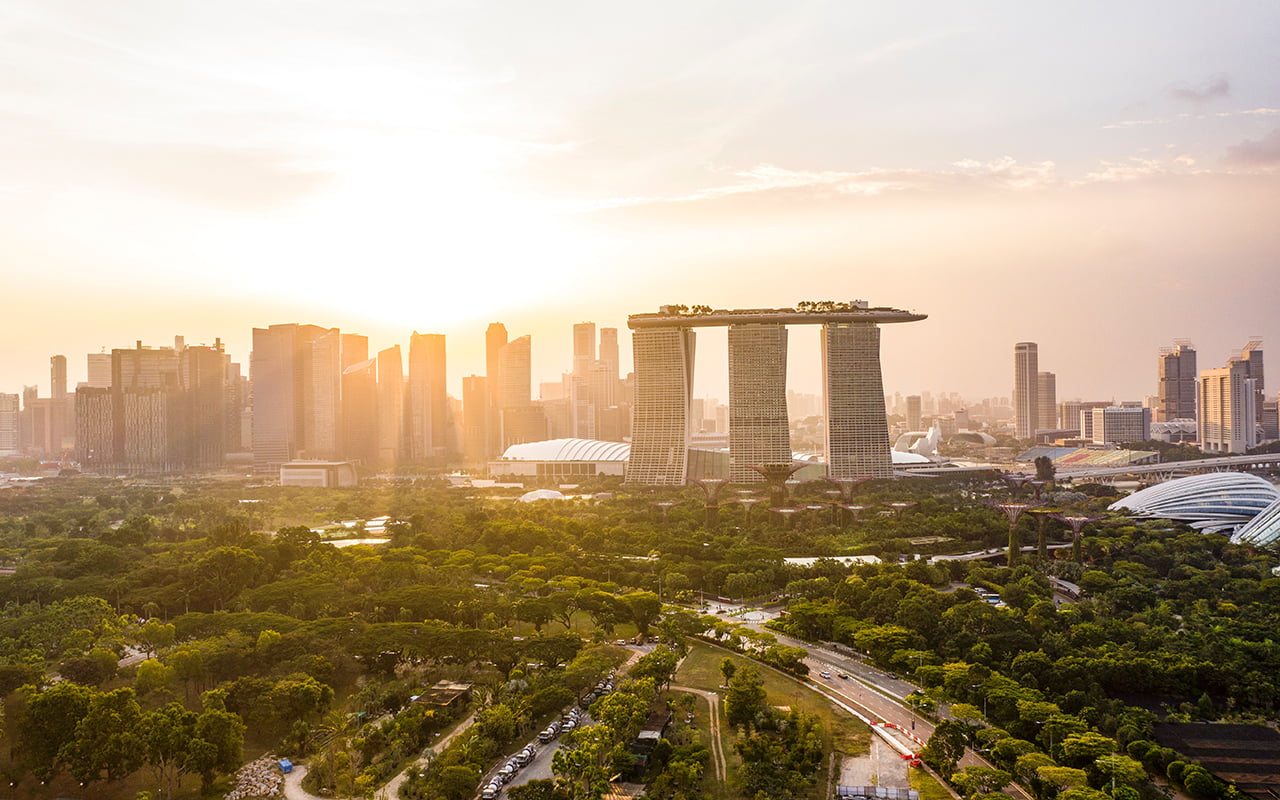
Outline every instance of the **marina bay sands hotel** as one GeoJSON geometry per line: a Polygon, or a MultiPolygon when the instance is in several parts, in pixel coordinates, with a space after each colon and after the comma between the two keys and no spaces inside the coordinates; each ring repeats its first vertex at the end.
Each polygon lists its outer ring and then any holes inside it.
{"type": "Polygon", "coordinates": [[[796,308],[728,310],[664,305],[657,313],[632,314],[627,321],[633,332],[635,385],[631,450],[625,478],[628,483],[644,485],[684,485],[688,476],[689,414],[693,377],[696,327],[728,327],[730,481],[743,483],[761,480],[751,466],[793,463],[786,404],[787,324],[822,324],[822,362],[828,477],[891,476],[891,462],[879,352],[880,324],[925,320],[926,315],[890,308],[873,308],[861,300],[850,303],[799,303],[796,308]]]}

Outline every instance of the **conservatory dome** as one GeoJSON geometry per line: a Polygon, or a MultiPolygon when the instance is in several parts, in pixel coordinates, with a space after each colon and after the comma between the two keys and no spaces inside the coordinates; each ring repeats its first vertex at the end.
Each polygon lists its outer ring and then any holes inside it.
{"type": "Polygon", "coordinates": [[[1249,522],[1280,500],[1280,490],[1263,478],[1246,473],[1220,472],[1192,476],[1168,481],[1139,491],[1112,504],[1109,510],[1126,510],[1140,517],[1169,519],[1186,523],[1204,532],[1222,532],[1235,529],[1249,522]]]}

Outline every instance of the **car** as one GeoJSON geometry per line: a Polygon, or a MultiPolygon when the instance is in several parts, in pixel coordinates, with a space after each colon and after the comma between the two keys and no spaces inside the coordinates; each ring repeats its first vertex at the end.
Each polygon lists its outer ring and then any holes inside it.
{"type": "Polygon", "coordinates": [[[839,679],[846,679],[846,681],[849,677],[846,673],[842,672],[838,673],[838,675],[839,679]]]}
{"type": "Polygon", "coordinates": [[[825,679],[830,679],[832,674],[828,671],[823,670],[825,671],[820,672],[820,677],[824,678],[825,679]]]}

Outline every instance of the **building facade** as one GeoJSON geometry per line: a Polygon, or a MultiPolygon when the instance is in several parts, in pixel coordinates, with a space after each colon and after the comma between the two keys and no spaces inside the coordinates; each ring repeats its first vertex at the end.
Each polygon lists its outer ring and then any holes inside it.
{"type": "Polygon", "coordinates": [[[1020,439],[1029,439],[1033,437],[1039,421],[1040,410],[1038,392],[1039,385],[1038,354],[1038,345],[1033,342],[1022,342],[1015,345],[1015,373],[1013,402],[1014,406],[1015,436],[1020,439]]]}
{"type": "Polygon", "coordinates": [[[1158,363],[1158,389],[1155,422],[1169,422],[1180,419],[1194,420],[1196,416],[1196,388],[1198,375],[1196,351],[1189,342],[1177,342],[1173,347],[1161,349],[1158,363]]]}
{"type": "Polygon", "coordinates": [[[759,482],[764,478],[750,466],[754,465],[791,463],[792,457],[786,399],[787,349],[788,336],[786,327],[781,325],[733,325],[728,328],[730,479],[737,483],[759,482]]]}

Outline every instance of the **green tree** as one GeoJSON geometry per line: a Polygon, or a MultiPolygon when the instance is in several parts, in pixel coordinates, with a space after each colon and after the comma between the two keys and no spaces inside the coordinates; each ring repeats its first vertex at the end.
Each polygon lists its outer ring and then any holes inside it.
{"type": "Polygon", "coordinates": [[[727,686],[734,676],[737,668],[736,664],[731,657],[725,656],[721,661],[719,667],[723,677],[723,683],[727,686]]]}
{"type": "Polygon", "coordinates": [[[945,777],[951,776],[958,761],[964,753],[970,730],[968,725],[952,720],[943,720],[938,724],[921,754],[924,760],[945,777]]]}
{"type": "Polygon", "coordinates": [[[1094,766],[1108,781],[1114,781],[1119,784],[1137,787],[1147,783],[1146,770],[1140,762],[1123,755],[1110,754],[1101,756],[1094,762],[1094,766]]]}
{"type": "Polygon", "coordinates": [[[35,776],[46,781],[59,771],[61,765],[60,752],[73,739],[77,726],[87,713],[95,693],[87,687],[70,683],[60,683],[45,691],[38,692],[23,690],[19,696],[19,704],[15,718],[14,727],[18,748],[24,761],[35,776]]]}
{"type": "Polygon", "coordinates": [[[751,727],[760,713],[766,708],[766,695],[762,680],[757,670],[749,666],[737,670],[730,682],[724,696],[725,715],[729,724],[738,727],[751,727]]]}
{"type": "Polygon", "coordinates": [[[1006,771],[980,766],[970,766],[958,771],[951,775],[951,781],[961,793],[971,798],[999,791],[1012,782],[1012,775],[1006,771]]]}
{"type": "Polygon", "coordinates": [[[85,784],[104,779],[110,781],[118,780],[138,768],[143,760],[139,731],[142,713],[133,688],[124,688],[94,696],[85,715],[76,727],[74,736],[62,746],[59,756],[67,764],[72,776],[85,784]]]}
{"type": "Polygon", "coordinates": [[[661,602],[655,592],[645,591],[636,591],[623,595],[620,599],[629,613],[630,620],[636,625],[639,635],[647,637],[650,626],[658,617],[661,610],[661,602]]]}

